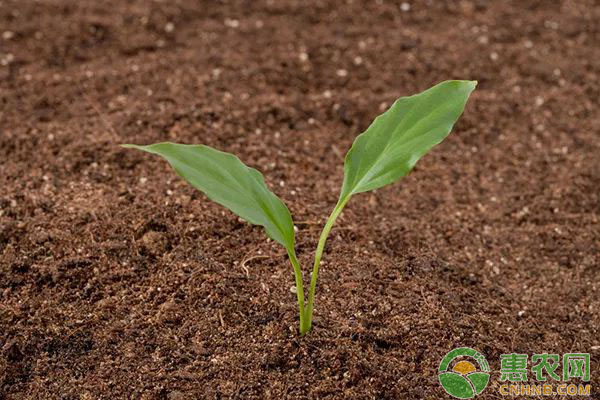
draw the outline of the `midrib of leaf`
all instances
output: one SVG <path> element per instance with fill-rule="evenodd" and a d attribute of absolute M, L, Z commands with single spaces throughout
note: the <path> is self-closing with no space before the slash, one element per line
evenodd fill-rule
<path fill-rule="evenodd" d="M 264 200 L 265 196 L 270 203 L 272 197 L 262 189 L 262 185 L 266 185 L 264 179 L 260 179 L 258 171 L 249 167 L 244 166 L 251 175 L 251 178 L 259 183 L 260 189 L 260 193 L 255 192 L 255 187 L 247 187 L 245 181 L 239 179 L 228 171 L 224 170 L 226 174 L 233 178 L 246 193 L 257 193 L 257 197 L 246 194 L 246 201 L 253 203 L 261 209 L 267 217 L 269 222 L 276 228 L 285 242 L 287 242 L 287 236 L 281 225 L 279 224 L 278 220 L 271 212 L 269 205 L 268 206 Z M 289 249 L 288 242 L 284 246 Z M 273 206 L 272 202 L 270 205 Z"/>
<path fill-rule="evenodd" d="M 233 181 L 237 182 L 240 187 L 244 189 L 244 191 L 248 192 L 248 187 L 243 183 L 245 182 L 241 181 L 234 175 L 226 169 L 222 168 L 217 162 L 209 157 L 205 157 L 205 155 L 201 155 L 203 158 L 204 162 L 208 162 L 214 166 L 216 166 L 215 170 L 221 171 L 225 173 L 227 175 L 232 178 Z M 229 157 L 235 162 L 241 162 L 238 157 L 228 155 L 226 154 L 225 156 Z M 247 169 L 249 168 L 245 166 L 244 166 L 243 167 Z M 202 148 L 206 148 L 206 146 L 202 146 Z"/>
<path fill-rule="evenodd" d="M 441 114 L 445 113 L 448 109 L 452 108 L 452 102 L 448 101 L 442 105 L 436 108 L 436 110 L 430 111 L 427 115 L 420 119 L 416 122 L 401 135 L 397 139 L 396 141 L 392 141 L 386 148 L 384 152 L 391 146 L 397 144 L 406 144 L 411 142 L 415 138 L 410 136 L 412 133 L 419 130 L 420 126 L 424 123 L 425 118 L 429 119 L 428 118 L 436 114 Z M 440 126 L 445 124 L 447 121 L 443 121 L 426 131 L 425 135 L 426 134 L 434 130 Z M 417 140 L 420 137 L 416 137 Z M 407 140 L 404 143 L 403 140 Z"/>
<path fill-rule="evenodd" d="M 245 181 L 241 180 L 226 169 L 220 167 L 218 163 L 209 157 L 205 157 L 202 153 L 201 157 L 204 163 L 210 164 L 221 172 L 232 178 L 232 180 L 238 184 L 238 188 L 227 183 L 226 182 L 228 181 L 218 182 L 223 186 L 228 188 L 233 198 L 238 197 L 239 188 L 243 189 L 242 191 L 246 193 L 246 201 L 259 207 L 267 216 L 269 221 L 279 232 L 283 239 L 287 242 L 286 234 L 282 227 L 274 216 L 270 211 L 269 207 L 262 201 L 262 197 L 266 194 L 261 190 L 260 196 L 256 196 L 256 201 L 249 193 L 254 189 L 248 187 Z M 180 158 L 173 157 L 181 165 L 193 173 L 194 170 L 189 163 Z M 258 179 L 258 176 L 253 173 L 251 168 L 243 165 L 251 174 L 251 179 Z M 237 157 L 232 156 L 234 162 L 241 162 Z M 215 181 L 215 179 L 210 177 L 204 179 Z M 284 247 L 289 248 L 288 243 L 286 243 Z M 258 223 L 258 221 L 249 221 L 252 223 Z M 250 210 L 252 208 L 244 207 Z M 258 183 L 265 183 L 259 181 Z M 209 198 L 208 194 L 205 193 Z"/>
<path fill-rule="evenodd" d="M 389 154 L 385 154 L 381 160 L 380 160 L 382 164 L 385 164 L 385 168 L 381 169 L 380 171 L 374 172 L 375 168 L 373 168 L 369 171 L 369 175 L 365 181 L 367 183 L 375 180 L 390 172 L 390 170 L 393 170 L 394 166 L 390 164 L 386 164 L 390 158 L 399 158 Z M 415 137 L 403 143 L 408 146 L 411 143 L 421 140 L 423 139 L 419 137 Z M 420 153 L 415 157 L 411 157 L 416 159 L 415 162 L 419 159 Z M 442 124 L 435 126 L 437 127 L 444 124 Z M 411 166 L 409 161 L 409 167 Z M 360 187 L 360 183 L 357 187 Z M 407 155 L 409 153 L 404 153 Z M 429 131 L 433 131 L 433 129 Z"/>
<path fill-rule="evenodd" d="M 399 126 L 395 129 L 393 133 L 386 137 L 386 144 L 383 150 L 370 165 L 362 178 L 352 186 L 352 190 L 346 195 L 349 196 L 355 194 L 354 190 L 362 185 L 366 178 L 372 179 L 369 176 L 369 172 L 372 171 L 373 167 L 379 163 L 394 142 L 393 139 L 394 134 L 404 128 L 411 116 L 421 104 L 431 96 L 431 92 L 419 100 L 405 113 Z M 431 115 L 433 111 L 429 110 L 426 114 L 422 115 L 412 127 L 407 130 L 407 133 L 414 128 L 417 124 L 422 122 L 423 120 Z M 363 159 L 362 156 L 359 160 L 359 164 L 356 171 L 360 171 L 360 167 Z M 405 135 L 404 134 L 400 136 L 401 140 Z M 415 96 L 410 96 L 406 98 L 409 99 Z M 378 116 L 375 121 L 379 118 Z"/>
<path fill-rule="evenodd" d="M 287 243 L 288 241 L 287 235 L 280 224 L 278 222 L 278 218 L 275 218 L 270 209 L 263 201 L 262 197 L 259 196 L 257 201 L 259 206 L 267 216 L 273 224 L 274 226 L 279 232 L 283 239 L 285 243 L 284 245 L 288 251 L 294 251 L 294 246 L 293 242 L 291 243 Z M 271 197 L 267 196 L 269 201 L 271 201 Z"/>
<path fill-rule="evenodd" d="M 208 176 L 202 178 L 206 181 L 211 181 L 216 182 L 231 191 L 232 197 L 236 197 L 237 192 L 239 192 L 239 189 L 225 181 L 221 182 L 214 178 Z M 175 158 L 179 164 L 192 173 L 196 173 L 193 167 L 191 167 L 189 163 L 184 162 L 180 159 Z M 234 177 L 228 171 L 221 169 L 218 171 L 224 171 L 228 176 Z M 204 162 L 214 163 L 209 159 L 204 158 Z M 183 178 L 185 174 L 179 171 L 178 170 L 179 175 Z M 240 185 L 245 191 L 247 191 L 244 186 Z M 239 185 L 239 181 L 234 178 L 235 182 L 236 180 Z M 173 166 L 177 170 L 181 169 Z M 206 195 L 208 194 L 204 193 Z"/>
<path fill-rule="evenodd" d="M 421 118 L 417 123 L 410 128 L 396 140 L 389 143 L 367 173 L 355 187 L 360 187 L 363 181 L 367 182 L 378 178 L 385 174 L 393 165 L 387 164 L 390 158 L 399 158 L 394 154 L 389 153 L 389 149 L 397 145 L 405 147 L 409 147 L 410 144 L 422 140 L 424 136 L 428 135 L 432 132 L 437 130 L 440 126 L 448 125 L 447 121 L 442 121 L 438 124 L 432 127 L 420 135 L 411 137 L 412 133 L 419 130 L 420 124 L 422 124 L 425 118 Z M 440 107 L 434 112 L 440 114 L 448 110 L 453 105 L 448 101 L 443 107 Z M 373 168 L 380 163 L 382 163 L 389 168 L 376 172 L 373 172 L 375 168 Z M 433 112 L 428 115 L 435 115 Z"/>

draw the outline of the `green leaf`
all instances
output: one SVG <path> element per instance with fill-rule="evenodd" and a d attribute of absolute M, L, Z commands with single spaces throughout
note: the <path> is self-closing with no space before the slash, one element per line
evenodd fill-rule
<path fill-rule="evenodd" d="M 129 145 L 122 146 L 137 149 L 158 155 L 166 159 L 178 174 L 194 187 L 201 191 L 212 200 L 222 205 L 250 223 L 263 226 L 270 237 L 281 244 L 289 251 L 294 252 L 294 232 L 292 218 L 289 211 L 283 202 L 268 189 L 260 172 L 247 166 L 232 154 L 220 151 L 204 145 L 188 145 L 165 142 L 145 146 Z"/>
<path fill-rule="evenodd" d="M 445 81 L 419 94 L 398 99 L 386 112 L 376 118 L 366 131 L 357 137 L 345 158 L 345 174 L 339 204 L 344 203 L 354 194 L 373 190 L 394 182 L 407 174 L 420 158 L 449 134 L 454 124 L 462 113 L 470 93 L 475 89 L 477 81 Z"/>

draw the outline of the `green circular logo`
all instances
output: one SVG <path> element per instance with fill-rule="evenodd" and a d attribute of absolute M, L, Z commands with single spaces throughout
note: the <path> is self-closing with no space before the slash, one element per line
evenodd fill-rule
<path fill-rule="evenodd" d="M 439 369 L 439 378 L 441 384 L 448 394 L 459 399 L 470 399 L 480 394 L 488 384 L 490 376 L 490 371 L 489 366 L 484 356 L 476 350 L 462 346 L 451 351 L 442 359 Z M 475 360 L 477 367 L 468 359 Z M 461 359 L 454 362 L 457 358 Z"/>

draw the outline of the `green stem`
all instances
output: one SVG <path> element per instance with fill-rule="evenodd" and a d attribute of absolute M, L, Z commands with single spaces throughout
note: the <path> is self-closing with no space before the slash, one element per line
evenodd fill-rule
<path fill-rule="evenodd" d="M 315 294 L 321 258 L 324 250 L 327 238 L 336 220 L 351 197 L 349 195 L 345 198 L 340 200 L 332 212 L 327 221 L 320 236 L 316 251 L 313 269 L 311 277 L 311 282 L 309 294 L 308 304 L 305 310 L 304 322 L 304 329 L 300 331 L 302 336 L 311 329 Z"/>
<path fill-rule="evenodd" d="M 290 251 L 288 249 L 288 256 L 293 267 L 294 271 L 296 287 L 297 298 L 299 309 L 300 320 L 299 324 L 301 335 L 303 331 L 306 323 L 305 318 L 305 307 L 304 303 L 305 299 L 303 286 L 302 271 L 299 263 L 296 257 L 294 250 Z"/>

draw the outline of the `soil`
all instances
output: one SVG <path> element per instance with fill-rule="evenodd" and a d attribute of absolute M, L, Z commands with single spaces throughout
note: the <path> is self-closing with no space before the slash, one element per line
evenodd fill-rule
<path fill-rule="evenodd" d="M 500 354 L 590 352 L 592 361 L 592 398 L 600 398 L 600 222 L 600 111 L 600 4 L 593 0 L 439 1 L 265 1 L 1 1 L 0 11 L 0 399 L 450 399 L 438 382 L 437 370 L 442 357 L 454 347 L 471 346 L 486 356 L 493 373 L 481 399 L 500 399 Z M 354 197 L 338 221 L 326 248 L 317 295 L 314 330 L 304 338 L 298 337 L 293 275 L 282 248 L 267 240 L 261 228 L 246 224 L 184 183 L 157 157 L 121 148 L 118 144 L 169 141 L 207 144 L 232 153 L 263 172 L 271 188 L 288 204 L 297 225 L 297 248 L 306 276 L 322 224 L 336 202 L 343 174 L 343 156 L 358 133 L 397 97 L 421 91 L 440 81 L 454 78 L 480 81 L 453 133 L 398 184 Z"/>

